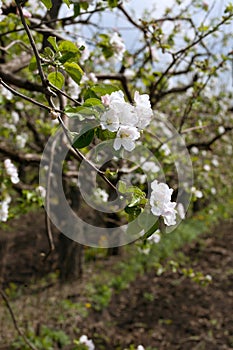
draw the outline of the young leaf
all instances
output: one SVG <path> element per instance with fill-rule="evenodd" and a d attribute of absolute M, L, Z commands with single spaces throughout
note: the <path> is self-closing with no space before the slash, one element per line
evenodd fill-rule
<path fill-rule="evenodd" d="M 57 88 L 62 89 L 65 79 L 63 75 L 62 74 L 62 73 L 55 71 L 57 72 L 53 72 L 49 74 L 48 73 L 48 78 L 49 82 L 57 87 Z"/>
<path fill-rule="evenodd" d="M 64 2 L 69 8 L 70 5 L 70 1 L 68 0 L 63 0 L 63 4 Z"/>
<path fill-rule="evenodd" d="M 80 132 L 79 136 L 75 140 L 73 144 L 74 147 L 80 149 L 85 147 L 89 145 L 92 141 L 94 137 L 95 131 L 94 129 L 89 129 L 89 127 L 84 127 L 84 129 Z M 86 132 L 85 130 L 88 128 L 88 129 Z"/>
<path fill-rule="evenodd" d="M 56 41 L 56 37 L 49 36 L 48 41 L 52 46 L 55 51 L 57 52 L 59 49 Z"/>
<path fill-rule="evenodd" d="M 46 7 L 49 11 L 52 7 L 54 5 L 52 4 L 52 0 L 40 0 Z"/>
<path fill-rule="evenodd" d="M 111 93 L 119 90 L 121 89 L 117 86 L 108 84 L 95 84 L 95 85 L 91 87 L 92 88 L 90 89 L 98 95 L 102 96 L 107 94 L 111 94 Z"/>
<path fill-rule="evenodd" d="M 80 83 L 83 73 L 82 69 L 81 68 L 77 63 L 73 62 L 66 62 L 64 65 L 65 70 L 74 81 L 78 84 Z"/>

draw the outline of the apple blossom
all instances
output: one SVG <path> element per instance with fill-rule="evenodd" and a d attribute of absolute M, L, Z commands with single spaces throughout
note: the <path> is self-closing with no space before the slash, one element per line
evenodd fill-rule
<path fill-rule="evenodd" d="M 78 38 L 77 43 L 78 47 L 84 47 L 84 48 L 81 52 L 81 63 L 83 63 L 89 58 L 90 54 L 90 52 L 88 46 L 85 41 L 84 39 L 80 38 Z"/>
<path fill-rule="evenodd" d="M 179 215 L 182 220 L 185 218 L 185 211 L 184 207 L 182 203 L 178 203 L 176 208 Z"/>
<path fill-rule="evenodd" d="M 204 170 L 208 172 L 212 169 L 211 168 L 208 164 L 205 164 L 203 167 Z"/>
<path fill-rule="evenodd" d="M 102 128 L 103 129 L 107 129 L 110 131 L 114 132 L 118 130 L 119 128 L 119 119 L 118 114 L 113 111 L 110 109 L 109 109 L 102 115 L 100 120 L 100 124 Z"/>
<path fill-rule="evenodd" d="M 225 128 L 223 126 L 219 126 L 218 130 L 219 134 L 223 134 L 225 132 Z"/>
<path fill-rule="evenodd" d="M 3 201 L 0 201 L 0 221 L 2 222 L 6 222 L 8 218 L 9 212 L 9 203 L 11 202 L 11 198 L 8 194 L 4 199 Z"/>
<path fill-rule="evenodd" d="M 36 192 L 43 198 L 47 197 L 46 196 L 46 190 L 43 186 L 39 186 L 36 188 Z"/>
<path fill-rule="evenodd" d="M 95 197 L 98 199 L 96 200 L 100 200 L 104 202 L 107 202 L 108 200 L 109 195 L 108 194 L 104 189 L 98 188 L 95 191 Z"/>
<path fill-rule="evenodd" d="M 17 148 L 22 149 L 25 147 L 28 137 L 29 136 L 25 133 L 23 133 L 16 136 L 16 144 Z"/>
<path fill-rule="evenodd" d="M 203 197 L 203 193 L 199 190 L 195 189 L 197 188 L 193 186 L 191 189 L 191 191 L 195 196 L 197 198 L 202 198 Z"/>
<path fill-rule="evenodd" d="M 147 239 L 153 243 L 158 244 L 160 242 L 161 238 L 160 234 L 160 230 L 157 230 Z"/>
<path fill-rule="evenodd" d="M 89 338 L 85 335 L 82 335 L 79 340 L 80 344 L 82 344 L 86 345 L 88 350 L 94 350 L 95 348 L 95 346 L 92 340 L 91 339 L 87 339 Z"/>
<path fill-rule="evenodd" d="M 145 350 L 145 348 L 141 345 L 140 344 L 137 348 L 137 350 Z"/>
<path fill-rule="evenodd" d="M 133 141 L 137 140 L 140 136 L 139 131 L 150 123 L 152 112 L 148 94 L 140 95 L 136 90 L 134 97 L 135 102 L 135 106 L 125 101 L 123 92 L 119 90 L 109 94 L 111 95 L 107 94 L 101 97 L 102 102 L 107 108 L 103 114 L 100 119 L 100 124 L 103 129 L 107 129 L 113 132 L 117 131 L 117 138 L 119 139 L 114 142 L 114 147 L 117 151 L 122 145 L 126 150 L 131 150 L 135 148 L 135 144 Z"/>
<path fill-rule="evenodd" d="M 149 99 L 149 95 L 145 94 L 140 95 L 138 91 L 136 91 L 134 95 L 135 107 L 135 111 L 138 116 L 138 122 L 137 126 L 139 129 L 143 129 L 150 124 L 151 118 L 153 114 L 153 112 L 151 108 L 150 100 Z"/>
<path fill-rule="evenodd" d="M 110 40 L 110 44 L 112 47 L 114 51 L 114 56 L 117 60 L 122 61 L 124 53 L 126 50 L 126 48 L 124 43 L 122 39 L 117 32 L 114 32 Z"/>
<path fill-rule="evenodd" d="M 151 212 L 156 216 L 162 216 L 164 219 L 165 224 L 168 226 L 175 225 L 176 221 L 176 215 L 177 211 L 175 209 L 176 204 L 175 202 L 171 202 L 171 196 L 173 192 L 173 189 L 170 189 L 167 184 L 163 183 L 159 183 L 157 182 L 159 181 L 155 180 L 151 183 L 152 192 L 150 198 Z"/>
<path fill-rule="evenodd" d="M 6 159 L 4 162 L 5 170 L 6 168 L 6 173 L 10 176 L 11 180 L 11 181 L 13 184 L 17 184 L 20 181 L 18 175 L 17 169 L 13 163 L 12 163 L 10 159 Z"/>
<path fill-rule="evenodd" d="M 114 144 L 113 146 L 115 150 L 119 150 L 121 147 L 121 146 L 126 149 L 124 150 L 131 151 L 135 148 L 135 143 L 134 141 L 138 139 L 140 137 L 140 133 L 138 131 L 136 127 L 126 126 L 121 126 L 118 131 L 117 134 L 117 136 L 114 142 Z"/>

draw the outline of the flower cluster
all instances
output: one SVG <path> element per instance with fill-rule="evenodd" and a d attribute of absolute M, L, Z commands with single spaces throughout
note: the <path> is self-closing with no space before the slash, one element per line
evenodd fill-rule
<path fill-rule="evenodd" d="M 125 101 L 123 92 L 120 90 L 108 95 L 102 96 L 102 100 L 103 104 L 108 108 L 103 114 L 100 119 L 102 129 L 107 129 L 113 132 L 117 132 L 116 138 L 114 142 L 114 149 L 118 150 L 122 147 L 131 152 L 135 147 L 135 142 L 140 136 L 140 131 L 149 125 L 153 113 L 150 105 L 149 96 L 145 94 L 141 95 L 136 91 L 134 95 L 134 100 L 135 104 L 134 106 L 129 103 Z"/>
<path fill-rule="evenodd" d="M 122 39 L 117 32 L 114 32 L 110 40 L 110 45 L 111 45 L 114 52 L 114 59 L 115 57 L 118 61 L 122 61 L 124 53 L 125 53 L 126 49 L 125 45 Z"/>
<path fill-rule="evenodd" d="M 20 181 L 18 175 L 17 169 L 11 161 L 10 159 L 6 159 L 4 162 L 5 170 L 6 168 L 6 173 L 10 176 L 12 184 L 16 184 Z"/>
<path fill-rule="evenodd" d="M 87 348 L 89 350 L 94 350 L 95 348 L 95 346 L 92 340 L 91 339 L 87 339 L 89 338 L 85 335 L 82 335 L 79 340 L 79 341 L 80 344 L 84 344 Z"/>
<path fill-rule="evenodd" d="M 0 201 L 0 222 L 6 222 L 8 218 L 9 212 L 9 203 L 11 202 L 11 198 L 8 194 L 3 201 Z"/>
<path fill-rule="evenodd" d="M 176 224 L 176 215 L 177 211 L 175 210 L 176 202 L 171 202 L 171 197 L 173 190 L 169 188 L 167 184 L 163 183 L 158 183 L 158 181 L 154 180 L 151 185 L 152 191 L 150 199 L 151 211 L 155 216 L 162 216 L 166 225 L 171 226 Z"/>

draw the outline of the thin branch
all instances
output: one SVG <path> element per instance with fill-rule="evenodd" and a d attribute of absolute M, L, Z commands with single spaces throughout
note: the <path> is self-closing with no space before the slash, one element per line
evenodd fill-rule
<path fill-rule="evenodd" d="M 195 143 L 195 142 L 188 145 L 187 146 L 188 149 L 191 149 L 192 147 L 196 147 L 200 149 L 205 149 L 210 150 L 212 145 L 218 140 L 220 139 L 226 134 L 232 131 L 233 129 L 233 127 L 224 127 L 225 131 L 222 133 L 215 136 L 211 139 L 209 141 L 203 142 L 199 142 Z"/>
<path fill-rule="evenodd" d="M 13 160 L 20 163 L 40 163 L 41 157 L 41 155 L 37 154 L 27 153 L 25 154 L 17 152 L 16 151 L 15 149 L 9 149 L 5 144 L 1 143 L 0 144 L 0 153 L 4 154 L 4 155 L 8 156 Z"/>
<path fill-rule="evenodd" d="M 0 78 L 0 84 L 2 85 L 16 96 L 20 97 L 25 100 L 26 100 L 31 103 L 38 106 L 39 107 L 43 109 L 45 109 L 50 112 L 52 111 L 52 108 L 41 103 L 19 92 L 11 87 L 6 83 L 3 81 L 1 77 Z M 55 111 L 60 112 L 59 110 L 55 109 Z"/>
<path fill-rule="evenodd" d="M 45 219 L 46 229 L 49 245 L 49 250 L 47 254 L 45 256 L 44 260 L 46 260 L 51 253 L 55 248 L 52 231 L 50 218 L 51 216 L 50 198 L 51 186 L 52 170 L 54 162 L 54 158 L 56 143 L 56 139 L 55 139 L 52 144 L 51 148 L 49 165 L 47 177 L 46 190 L 45 205 L 46 209 L 45 214 Z"/>
<path fill-rule="evenodd" d="M 39 85 L 28 80 L 26 80 L 21 77 L 20 78 L 15 75 L 12 73 L 11 73 L 4 71 L 1 68 L 0 73 L 0 82 L 1 84 L 1 79 L 9 84 L 16 86 L 16 87 L 24 89 L 28 91 L 32 91 L 36 92 L 45 93 L 45 90 L 43 86 Z"/>
<path fill-rule="evenodd" d="M 15 0 L 16 2 L 19 13 L 21 20 L 26 32 L 32 48 L 37 62 L 37 66 L 39 71 L 39 73 L 42 83 L 45 88 L 47 88 L 47 80 L 44 73 L 41 62 L 40 56 L 34 40 L 29 28 L 26 22 L 21 5 L 19 0 Z"/>
<path fill-rule="evenodd" d="M 9 312 L 15 328 L 18 334 L 23 340 L 28 347 L 33 350 L 38 350 L 29 340 L 25 335 L 20 329 L 14 313 L 7 296 L 6 296 L 5 292 L 1 289 L 0 290 L 0 294 L 3 300 L 4 301 Z"/>

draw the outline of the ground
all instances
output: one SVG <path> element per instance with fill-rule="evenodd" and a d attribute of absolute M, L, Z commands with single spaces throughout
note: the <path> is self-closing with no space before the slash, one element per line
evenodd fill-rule
<path fill-rule="evenodd" d="M 212 282 L 205 286 L 200 285 L 182 273 L 179 267 L 175 273 L 170 269 L 159 276 L 156 269 L 144 272 L 124 290 L 119 293 L 114 292 L 108 306 L 99 312 L 90 307 L 88 316 L 84 318 L 79 315 L 79 311 L 72 313 L 69 320 L 62 318 L 62 309 L 57 306 L 62 299 L 70 300 L 74 303 L 82 299 L 82 288 L 87 282 L 90 272 L 98 273 L 98 268 L 93 269 L 91 264 L 86 267 L 82 281 L 77 281 L 60 288 L 57 282 L 53 281 L 44 288 L 31 289 L 24 296 L 17 295 L 13 304 L 15 310 L 21 307 L 21 311 L 18 317 L 21 322 L 24 318 L 24 326 L 31 324 L 38 327 L 42 324 L 47 324 L 52 327 L 60 327 L 69 334 L 74 332 L 71 328 L 78 330 L 92 338 L 96 346 L 96 350 L 123 350 L 132 344 L 162 350 L 222 350 L 233 349 L 233 221 L 223 222 L 210 233 L 197 241 L 184 247 L 183 251 L 186 262 L 188 268 L 212 277 Z M 29 222 L 25 221 L 22 230 L 15 238 L 17 250 L 12 246 L 8 247 L 7 260 L 3 278 L 20 285 L 27 285 L 30 274 L 39 277 L 42 264 L 39 252 L 47 249 L 46 240 L 43 231 L 39 225 L 39 216 L 35 215 L 34 220 L 34 229 L 30 228 Z M 9 341 L 15 334 L 13 326 L 10 326 L 10 319 L 6 320 L 7 310 L 3 310 L 3 302 L 0 306 L 0 350 L 10 350 Z M 106 270 L 111 268 L 121 257 L 111 257 L 104 262 Z M 51 258 L 44 266 L 44 273 L 54 266 L 55 260 Z M 50 308 L 51 304 L 55 305 L 53 314 Z M 36 294 L 36 301 L 32 299 L 31 294 Z M 26 244 L 27 248 L 24 253 L 22 249 Z M 63 349 L 72 349 L 71 345 Z M 60 319 L 55 315 L 60 313 Z"/>

